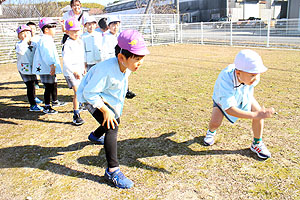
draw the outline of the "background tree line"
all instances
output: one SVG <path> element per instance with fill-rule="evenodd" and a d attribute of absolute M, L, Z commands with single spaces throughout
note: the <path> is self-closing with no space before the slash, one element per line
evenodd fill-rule
<path fill-rule="evenodd" d="M 58 2 L 53 2 L 53 0 L 0 0 L 0 4 L 2 5 L 2 15 L 0 15 L 0 18 L 25 18 L 48 17 L 61 17 L 63 13 L 62 9 L 70 4 L 70 1 Z M 96 3 L 82 3 L 82 7 L 89 8 L 90 8 L 90 12 L 93 12 L 90 14 L 99 14 L 103 13 L 104 6 L 100 4 Z M 3 4 L 4 1 L 9 4 Z"/>

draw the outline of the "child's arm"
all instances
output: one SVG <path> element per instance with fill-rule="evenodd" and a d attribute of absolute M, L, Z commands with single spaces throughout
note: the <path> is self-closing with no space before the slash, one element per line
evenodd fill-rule
<path fill-rule="evenodd" d="M 51 65 L 50 66 L 50 74 L 51 76 L 55 75 L 55 70 L 56 66 L 53 64 Z"/>
<path fill-rule="evenodd" d="M 226 110 L 226 113 L 232 116 L 240 118 L 255 119 L 261 119 L 268 118 L 272 117 L 272 116 L 275 112 L 274 108 L 267 108 L 262 107 L 261 110 L 253 112 L 249 111 L 244 111 L 236 107 L 230 107 L 230 108 Z"/>

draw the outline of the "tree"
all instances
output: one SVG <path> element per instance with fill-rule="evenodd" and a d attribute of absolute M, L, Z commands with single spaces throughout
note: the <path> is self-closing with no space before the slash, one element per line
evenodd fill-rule
<path fill-rule="evenodd" d="M 18 0 L 10 1 L 12 0 L 7 0 L 5 1 L 9 3 L 4 5 L 3 6 L 3 16 L 1 17 L 8 18 L 25 18 L 46 17 L 54 17 L 61 16 L 62 14 L 61 8 L 59 7 L 57 2 L 53 2 L 50 0 Z"/>
<path fill-rule="evenodd" d="M 5 1 L 9 4 L 2 5 L 3 7 L 3 13 L 2 18 L 26 18 L 47 17 L 61 17 L 62 15 L 62 11 L 61 9 L 70 4 L 70 1 L 63 2 L 59 2 L 52 0 L 7 0 Z M 95 8 L 103 10 L 104 6 L 100 4 L 92 3 L 82 3 L 82 7 L 93 8 Z M 2 4 L 5 0 L 0 0 Z"/>

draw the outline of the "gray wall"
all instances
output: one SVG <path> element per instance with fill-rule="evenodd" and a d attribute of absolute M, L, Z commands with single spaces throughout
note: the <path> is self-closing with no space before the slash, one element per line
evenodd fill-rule
<path fill-rule="evenodd" d="M 288 11 L 288 17 L 289 19 L 300 18 L 299 14 L 300 10 L 300 0 L 289 0 Z"/>

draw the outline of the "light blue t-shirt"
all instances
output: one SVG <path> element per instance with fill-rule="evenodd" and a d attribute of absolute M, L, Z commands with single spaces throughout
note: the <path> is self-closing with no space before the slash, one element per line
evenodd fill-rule
<path fill-rule="evenodd" d="M 233 63 L 221 71 L 217 79 L 214 87 L 213 98 L 214 102 L 221 108 L 227 119 L 233 124 L 238 118 L 230 115 L 225 112 L 231 107 L 236 107 L 242 110 L 246 111 L 250 111 L 252 102 L 254 98 L 253 93 L 254 95 L 254 87 L 259 83 L 259 78 L 251 85 L 241 84 L 238 80 L 236 76 L 235 70 L 235 66 Z"/>
<path fill-rule="evenodd" d="M 77 95 L 78 101 L 83 103 L 87 102 L 96 108 L 101 108 L 106 102 L 110 106 L 115 114 L 116 119 L 120 117 L 122 113 L 125 97 L 127 92 L 128 84 L 128 77 L 131 72 L 128 68 L 123 74 L 120 70 L 117 58 L 115 57 L 99 63 L 92 67 L 86 75 L 82 80 L 79 86 L 77 91 Z"/>

